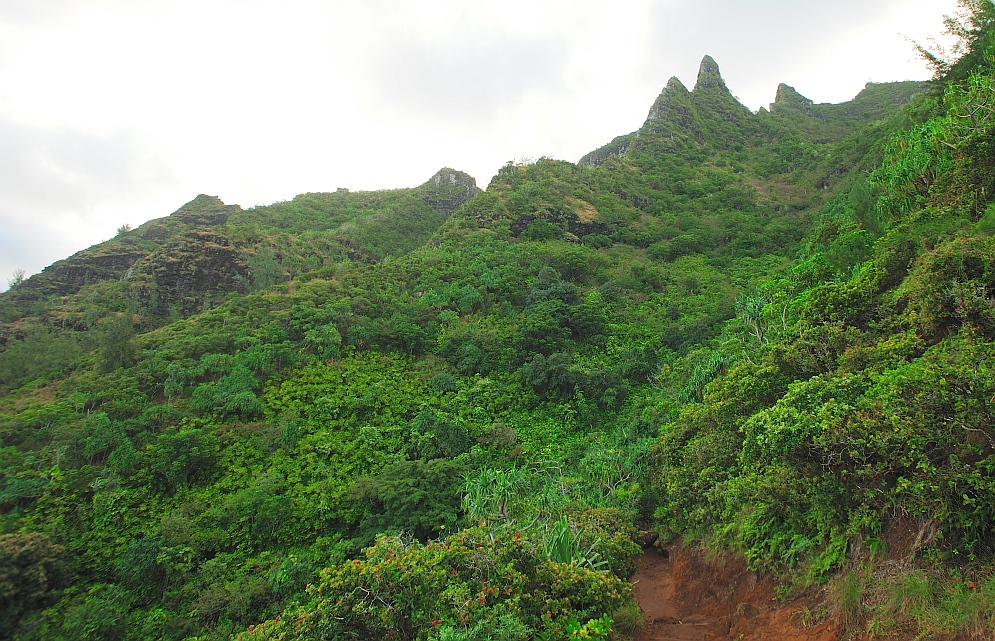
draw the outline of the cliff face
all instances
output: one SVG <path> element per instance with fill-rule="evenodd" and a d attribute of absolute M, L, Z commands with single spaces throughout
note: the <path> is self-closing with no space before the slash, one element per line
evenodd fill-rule
<path fill-rule="evenodd" d="M 634 134 L 619 136 L 606 145 L 593 151 L 588 153 L 579 160 L 578 164 L 582 166 L 600 166 L 610 158 L 624 156 L 634 138 Z"/>
<path fill-rule="evenodd" d="M 238 205 L 226 205 L 216 197 L 207 196 L 202 194 L 166 217 L 147 222 L 136 229 L 81 251 L 66 259 L 56 262 L 20 284 L 17 288 L 2 295 L 8 305 L 24 308 L 41 301 L 52 305 L 53 300 L 74 295 L 84 287 L 106 281 L 126 281 L 134 275 L 136 265 L 188 233 L 194 228 L 224 225 L 231 214 L 242 211 Z"/>
<path fill-rule="evenodd" d="M 164 316 L 174 309 L 184 316 L 198 311 L 213 296 L 219 298 L 230 292 L 246 293 L 253 278 L 244 247 L 234 246 L 227 235 L 208 229 L 197 229 L 171 240 L 138 262 L 129 277 L 134 279 L 141 296 L 155 314 Z"/>

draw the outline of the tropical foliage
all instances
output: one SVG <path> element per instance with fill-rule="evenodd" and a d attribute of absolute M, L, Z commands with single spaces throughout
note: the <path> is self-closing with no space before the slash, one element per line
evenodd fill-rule
<path fill-rule="evenodd" d="M 783 84 L 771 109 L 752 113 L 734 99 L 708 57 L 693 91 L 672 79 L 642 129 L 574 163 L 549 159 L 503 166 L 483 193 L 458 172 L 444 170 L 420 188 L 390 192 L 311 194 L 248 212 L 205 197 L 19 282 L 0 298 L 0 637 L 26 639 L 396 638 L 414 640 L 611 638 L 616 619 L 631 618 L 636 526 L 743 553 L 751 565 L 803 584 L 830 582 L 852 620 L 957 632 L 955 622 L 929 628 L 928 617 L 955 609 L 957 585 L 929 579 L 931 563 L 984 586 L 995 528 L 993 397 L 995 218 L 991 112 L 994 65 L 989 49 L 991 2 L 973 2 L 961 27 L 965 56 L 942 67 L 935 82 L 870 85 L 850 104 L 816 106 Z M 896 527 L 914 531 L 907 554 L 922 574 L 873 578 Z M 908 594 L 861 611 L 864 588 Z"/>

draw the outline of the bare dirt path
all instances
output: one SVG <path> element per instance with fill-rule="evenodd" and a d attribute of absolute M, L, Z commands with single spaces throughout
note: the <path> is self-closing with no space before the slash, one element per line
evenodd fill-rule
<path fill-rule="evenodd" d="M 811 598 L 785 603 L 774 599 L 774 583 L 748 570 L 743 562 L 732 557 L 706 562 L 700 555 L 674 546 L 667 553 L 648 548 L 637 560 L 637 570 L 632 580 L 635 598 L 645 614 L 646 628 L 634 637 L 634 641 L 711 641 L 723 639 L 735 639 L 743 641 L 836 641 L 840 638 L 840 630 L 832 621 L 824 620 L 817 623 L 799 615 L 817 606 Z"/>
<path fill-rule="evenodd" d="M 708 622 L 701 617 L 690 616 L 684 621 L 680 616 L 670 560 L 654 550 L 650 550 L 640 556 L 637 562 L 637 571 L 631 579 L 635 597 L 646 617 L 646 629 L 635 637 L 635 641 L 699 641 L 704 639 Z"/>

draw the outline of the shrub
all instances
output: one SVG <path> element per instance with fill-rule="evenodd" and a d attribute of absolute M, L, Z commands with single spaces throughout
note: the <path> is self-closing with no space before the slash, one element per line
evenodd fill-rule
<path fill-rule="evenodd" d="M 372 638 L 426 639 L 445 631 L 447 638 L 458 639 L 466 637 L 461 631 L 494 630 L 509 639 L 533 629 L 538 638 L 558 641 L 567 639 L 572 631 L 584 630 L 591 638 L 606 638 L 611 628 L 611 615 L 628 599 L 628 587 L 614 575 L 550 560 L 539 552 L 539 544 L 521 533 L 509 533 L 493 537 L 482 529 L 470 529 L 442 540 L 419 544 L 399 537 L 381 538 L 366 553 L 366 557 L 323 571 L 321 580 L 309 591 L 313 598 L 309 605 L 239 636 L 244 639 L 311 639 L 353 636 Z"/>
<path fill-rule="evenodd" d="M 51 543 L 46 535 L 38 533 L 0 535 L 0 636 L 7 638 L 15 629 L 18 621 L 27 613 L 44 605 L 49 599 L 52 591 L 60 587 L 63 572 L 62 547 Z"/>

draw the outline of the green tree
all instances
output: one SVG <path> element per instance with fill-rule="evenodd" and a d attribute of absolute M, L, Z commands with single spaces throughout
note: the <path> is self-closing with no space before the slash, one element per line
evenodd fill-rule
<path fill-rule="evenodd" d="M 13 289 L 23 283 L 25 279 L 25 273 L 26 273 L 24 269 L 15 269 L 11 277 L 7 281 L 8 289 Z"/>
<path fill-rule="evenodd" d="M 111 641 L 124 638 L 126 634 L 130 607 L 134 597 L 121 586 L 110 584 L 96 584 L 85 591 L 63 599 L 54 612 L 48 613 L 46 624 L 42 628 L 41 637 L 43 641 L 83 641 L 102 640 Z"/>
<path fill-rule="evenodd" d="M 149 469 L 157 475 L 170 489 L 175 489 L 197 479 L 207 476 L 213 469 L 218 453 L 217 439 L 200 428 L 185 428 L 167 427 L 155 441 L 147 446 L 144 455 L 149 462 Z"/>
<path fill-rule="evenodd" d="M 404 531 L 423 541 L 447 529 L 454 529 L 461 514 L 460 506 L 462 497 L 463 477 L 467 470 L 465 464 L 443 458 L 427 460 L 401 461 L 388 466 L 374 478 L 357 480 L 352 491 L 354 497 L 368 505 L 362 528 L 372 534 L 384 531 Z"/>
<path fill-rule="evenodd" d="M 132 340 L 134 333 L 134 325 L 131 312 L 115 313 L 110 318 L 100 325 L 98 330 L 100 371 L 105 372 L 110 372 L 122 367 L 126 367 L 134 364 L 135 350 Z"/>
<path fill-rule="evenodd" d="M 53 591 L 61 587 L 64 569 L 63 548 L 50 542 L 47 536 L 38 533 L 0 535 L 0 636 L 8 638 L 12 635 L 25 615 L 44 606 L 50 601 Z"/>

